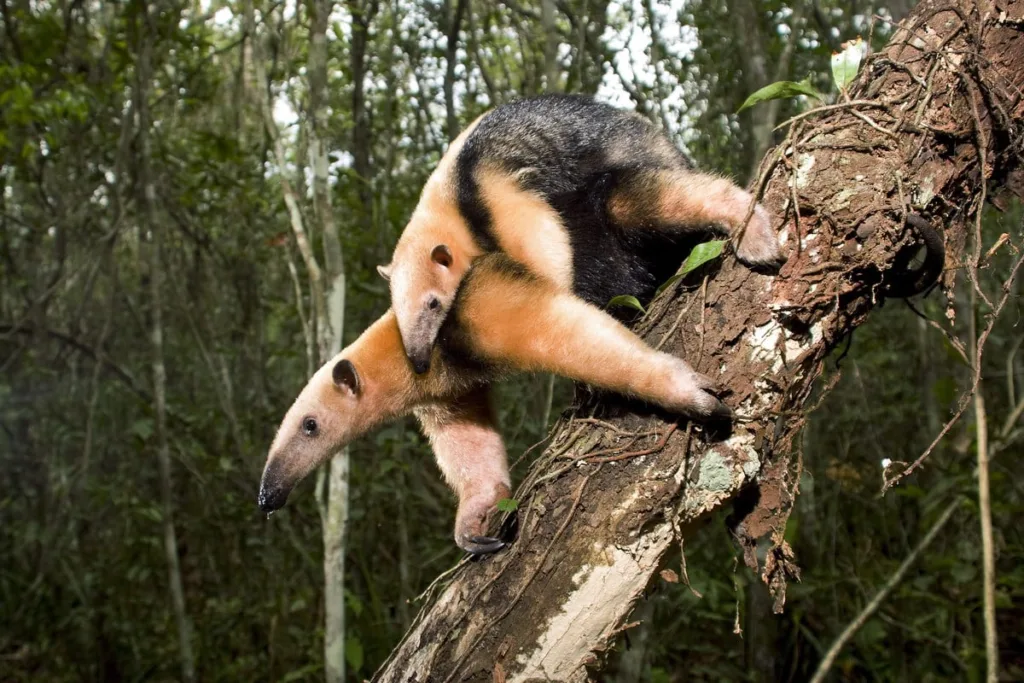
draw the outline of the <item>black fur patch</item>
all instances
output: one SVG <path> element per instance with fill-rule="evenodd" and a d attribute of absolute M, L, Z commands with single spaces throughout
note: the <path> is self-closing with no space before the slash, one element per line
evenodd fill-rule
<path fill-rule="evenodd" d="M 677 269 L 686 253 L 679 239 L 663 231 L 619 226 L 608 216 L 607 205 L 613 190 L 653 169 L 689 169 L 687 158 L 656 128 L 643 118 L 581 95 L 546 95 L 501 105 L 483 118 L 465 142 L 456 160 L 455 171 L 459 207 L 481 247 L 490 252 L 498 249 L 489 213 L 482 199 L 475 174 L 484 165 L 511 174 L 522 171 L 519 186 L 540 196 L 556 210 L 567 230 L 573 257 L 575 294 L 601 308 L 615 295 L 630 294 L 645 299 Z"/>

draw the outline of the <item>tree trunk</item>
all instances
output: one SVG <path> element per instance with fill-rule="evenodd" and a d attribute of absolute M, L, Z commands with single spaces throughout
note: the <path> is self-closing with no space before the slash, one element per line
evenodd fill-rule
<path fill-rule="evenodd" d="M 156 195 L 150 164 L 151 160 L 150 123 L 148 100 L 148 90 L 152 72 L 152 46 L 155 39 L 148 7 L 144 2 L 140 8 L 141 16 L 137 23 L 139 59 L 138 57 L 135 110 L 138 124 L 137 136 L 138 144 L 137 178 L 139 213 L 143 230 L 150 233 L 148 273 L 151 309 L 151 346 L 153 379 L 154 433 L 160 477 L 161 505 L 164 550 L 167 562 L 169 588 L 178 636 L 182 680 L 186 683 L 196 681 L 194 657 L 191 640 L 191 626 L 186 610 L 174 520 L 173 486 L 167 428 L 166 391 L 166 371 L 164 363 L 161 243 L 162 233 L 155 213 Z"/>
<path fill-rule="evenodd" d="M 310 96 L 310 113 L 308 131 L 310 163 L 313 170 L 314 207 L 324 245 L 324 262 L 326 318 L 318 321 L 318 365 L 337 354 L 342 343 L 346 285 L 341 246 L 332 211 L 328 178 L 328 158 L 324 140 L 327 128 L 325 118 L 326 107 L 327 57 L 326 30 L 333 3 L 328 0 L 315 0 L 310 3 L 310 39 L 308 61 Z M 326 490 L 321 491 L 320 502 L 324 556 L 325 606 L 325 634 L 324 638 L 325 676 L 326 683 L 343 683 L 345 676 L 345 645 L 346 639 L 344 594 L 345 578 L 345 547 L 348 512 L 348 449 L 343 449 L 326 464 Z"/>
<path fill-rule="evenodd" d="M 455 6 L 453 11 L 450 0 L 446 0 L 444 7 L 447 22 L 445 60 L 446 58 L 446 69 L 443 86 L 446 108 L 446 134 L 450 143 L 458 134 L 458 120 L 455 106 L 454 89 L 456 77 L 455 70 L 457 55 L 457 47 L 463 18 L 467 4 L 467 0 L 455 0 Z"/>
<path fill-rule="evenodd" d="M 558 92 L 560 88 L 560 65 L 558 59 L 559 36 L 555 24 L 555 13 L 554 0 L 541 0 L 541 13 L 542 27 L 545 39 L 544 52 L 545 78 L 545 92 Z"/>
<path fill-rule="evenodd" d="M 352 18 L 352 38 L 349 52 L 350 66 L 353 82 L 351 115 L 353 120 L 352 139 L 353 170 L 357 179 L 357 191 L 361 208 L 359 228 L 367 232 L 373 228 L 373 196 L 371 182 L 372 173 L 371 164 L 371 130 L 369 113 L 365 96 L 366 58 L 369 35 L 369 26 L 379 9 L 379 0 L 348 0 L 347 4 Z"/>
<path fill-rule="evenodd" d="M 786 78 L 801 28 L 803 5 L 798 3 L 787 21 L 791 30 L 782 53 L 775 63 L 775 71 L 769 75 L 769 55 L 764 35 L 761 29 L 762 4 L 757 0 L 727 0 L 727 6 L 731 15 L 736 16 L 733 27 L 736 44 L 745 46 L 738 53 L 742 65 L 741 69 L 745 91 L 748 95 L 769 84 Z M 761 159 L 773 142 L 774 129 L 777 124 L 781 105 L 781 100 L 771 100 L 757 107 L 746 110 L 741 117 L 749 131 L 750 144 L 745 156 L 750 162 L 748 174 L 752 176 L 757 172 Z"/>
<path fill-rule="evenodd" d="M 273 115 L 268 93 L 268 83 L 259 40 L 256 35 L 252 0 L 247 0 L 244 5 L 246 33 L 251 41 L 259 104 L 266 133 L 272 140 L 284 197 L 289 213 L 293 231 L 309 277 L 318 357 L 313 365 L 318 366 L 341 350 L 345 301 L 345 276 L 340 242 L 334 222 L 329 193 L 327 155 L 324 141 L 326 85 L 326 28 L 332 4 L 326 0 L 315 0 L 311 5 L 311 32 L 308 63 L 310 90 L 310 123 L 308 127 L 309 150 L 314 179 L 314 208 L 324 244 L 324 266 L 320 264 L 312 249 L 299 207 L 299 197 L 287 179 L 287 159 Z M 324 471 L 325 487 L 320 489 L 318 499 L 320 508 L 324 549 L 325 612 L 325 679 L 330 683 L 341 683 L 345 677 L 344 556 L 345 534 L 348 512 L 348 452 L 344 450 L 331 458 Z M 365 46 L 365 25 L 362 32 Z"/>
<path fill-rule="evenodd" d="M 777 277 L 754 273 L 726 257 L 701 287 L 692 277 L 672 287 L 653 303 L 637 330 L 650 342 L 683 357 L 731 390 L 726 399 L 740 417 L 724 435 L 697 425 L 679 427 L 617 398 L 585 403 L 557 425 L 548 450 L 538 459 L 517 492 L 519 537 L 509 549 L 483 561 L 463 564 L 429 599 L 408 633 L 376 675 L 377 681 L 587 680 L 587 667 L 599 664 L 671 545 L 698 533 L 698 522 L 745 491 L 734 528 L 750 562 L 773 590 L 777 611 L 784 605 L 786 580 L 798 570 L 782 534 L 798 480 L 798 466 L 791 458 L 813 384 L 829 351 L 859 325 L 900 274 L 894 272 L 895 255 L 919 240 L 905 220 L 912 212 L 945 229 L 947 287 L 962 255 L 969 222 L 980 208 L 984 188 L 992 190 L 1020 165 L 1020 142 L 1024 133 L 1024 0 L 1004 1 L 997 10 L 982 10 L 969 0 L 940 5 L 929 0 L 918 7 L 884 50 L 868 58 L 846 101 L 793 121 L 786 139 L 763 162 L 764 203 L 782 224 L 790 259 Z M 763 567 L 757 565 L 757 541 L 772 539 Z M 596 413 L 604 423 L 586 419 Z"/>

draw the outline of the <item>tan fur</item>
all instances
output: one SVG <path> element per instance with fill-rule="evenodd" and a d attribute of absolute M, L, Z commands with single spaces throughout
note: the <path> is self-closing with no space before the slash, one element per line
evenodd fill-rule
<path fill-rule="evenodd" d="M 394 261 L 404 262 L 423 256 L 438 244 L 447 244 L 455 255 L 455 262 L 462 267 L 460 275 L 464 273 L 472 259 L 479 255 L 480 251 L 469 233 L 468 225 L 458 210 L 453 177 L 455 162 L 466 140 L 486 113 L 472 122 L 450 145 L 425 184 L 416 207 L 396 246 Z"/>
<path fill-rule="evenodd" d="M 479 124 L 490 112 L 489 111 L 480 115 L 463 130 L 451 143 L 443 155 L 436 168 L 429 178 L 424 188 L 424 195 L 429 189 L 433 195 L 454 205 L 456 197 L 453 181 L 456 160 L 466 141 Z"/>
<path fill-rule="evenodd" d="M 334 444 L 334 451 L 383 422 L 408 412 L 408 405 L 418 393 L 418 383 L 404 361 L 401 341 L 393 313 L 389 310 L 354 342 L 316 372 L 286 414 L 271 446 L 266 469 L 275 468 L 285 480 L 294 482 L 302 479 L 318 466 L 332 451 L 325 454 L 319 442 L 299 436 L 303 418 L 315 415 L 322 433 L 344 435 Z M 359 396 L 353 396 L 335 387 L 332 378 L 333 366 L 342 359 L 350 359 L 356 367 L 361 381 Z"/>
<path fill-rule="evenodd" d="M 758 203 L 745 230 L 743 224 L 753 201 L 752 196 L 727 179 L 709 174 L 676 170 L 664 170 L 644 173 L 629 190 L 614 193 L 608 204 L 609 211 L 618 224 L 625 228 L 700 229 L 717 226 L 725 229 L 730 236 L 743 235 L 737 249 L 737 257 L 747 264 L 760 265 L 782 262 L 781 249 L 766 210 Z M 637 192 L 638 185 L 643 191 Z"/>
<path fill-rule="evenodd" d="M 681 359 L 652 349 L 628 329 L 606 313 L 541 279 L 523 279 L 503 274 L 469 283 L 473 300 L 487 301 L 487 306 L 465 305 L 459 313 L 459 323 L 473 340 L 476 353 L 493 362 L 503 362 L 522 370 L 547 371 L 596 386 L 643 399 L 684 414 L 706 417 L 716 411 L 719 403 L 705 390 L 713 387 L 711 381 L 695 372 Z"/>
<path fill-rule="evenodd" d="M 489 518 L 495 511 L 496 502 L 511 495 L 511 485 L 504 444 L 495 427 L 496 422 L 490 400 L 488 387 L 482 386 L 450 402 L 428 405 L 415 411 L 425 435 L 430 441 L 439 467 L 446 480 L 458 497 L 459 507 L 456 518 L 455 537 L 459 547 L 473 549 L 481 545 L 477 542 L 486 535 Z"/>
<path fill-rule="evenodd" d="M 483 199 L 491 214 L 492 228 L 501 249 L 515 260 L 526 266 L 532 273 L 545 277 L 565 291 L 571 291 L 573 280 L 573 255 L 568 235 L 556 211 L 540 197 L 521 189 L 516 179 L 503 172 L 492 169 L 481 169 L 477 175 Z"/>
<path fill-rule="evenodd" d="M 428 356 L 443 315 L 430 322 L 421 316 L 430 297 L 438 297 L 445 312 L 449 309 L 459 284 L 475 258 L 483 253 L 472 237 L 465 219 L 457 207 L 453 175 L 455 160 L 465 141 L 481 120 L 481 115 L 454 140 L 425 185 L 415 209 L 396 246 L 391 264 L 386 266 L 396 314 L 408 355 Z M 445 245 L 452 254 L 452 265 L 443 268 L 430 260 L 431 251 L 438 245 Z"/>
<path fill-rule="evenodd" d="M 504 446 L 496 429 L 484 383 L 496 377 L 498 368 L 554 372 L 599 387 L 646 399 L 671 410 L 701 416 L 719 414 L 723 408 L 708 391 L 712 382 L 692 370 L 684 361 L 650 348 L 607 314 L 562 291 L 544 278 L 516 275 L 505 254 L 491 254 L 478 259 L 461 296 L 457 320 L 470 348 L 465 350 L 495 370 L 480 373 L 445 364 L 443 352 L 436 349 L 432 371 L 417 377 L 406 362 L 395 315 L 389 311 L 353 343 L 316 372 L 284 417 L 270 450 L 260 489 L 265 510 L 280 507 L 291 489 L 329 456 L 383 422 L 415 410 L 434 447 L 442 471 L 460 498 L 455 535 L 461 547 L 478 552 L 492 545 L 471 540 L 485 532 L 487 517 L 501 498 L 508 496 L 509 479 Z M 354 394 L 333 384 L 332 371 L 340 360 L 352 362 L 359 379 L 359 390 Z M 317 437 L 309 437 L 301 431 L 304 418 L 314 416 L 321 426 Z"/>

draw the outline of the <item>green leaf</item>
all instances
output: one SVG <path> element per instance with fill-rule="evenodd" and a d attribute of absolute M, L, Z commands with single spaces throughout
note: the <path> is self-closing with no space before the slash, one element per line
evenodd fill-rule
<path fill-rule="evenodd" d="M 805 95 L 819 100 L 824 99 L 822 95 L 810 85 L 809 78 L 799 82 L 789 81 L 781 81 L 770 84 L 758 90 L 749 96 L 737 111 L 738 113 L 762 101 L 794 97 L 800 95 Z"/>
<path fill-rule="evenodd" d="M 728 240 L 714 240 L 697 245 L 690 253 L 679 275 L 684 276 L 708 262 L 717 258 L 721 255 L 723 249 Z"/>
<path fill-rule="evenodd" d="M 153 420 L 143 418 L 133 423 L 132 428 L 132 432 L 142 440 L 145 441 L 153 434 L 154 428 Z"/>
<path fill-rule="evenodd" d="M 831 68 L 834 81 L 839 90 L 845 90 L 847 85 L 855 78 L 866 49 L 863 39 L 859 38 L 842 44 L 842 50 L 837 53 L 833 53 L 831 57 Z"/>
<path fill-rule="evenodd" d="M 607 305 L 608 307 L 617 306 L 623 306 L 635 309 L 642 313 L 646 313 L 646 311 L 637 298 L 631 295 L 620 295 L 612 298 Z"/>
<path fill-rule="evenodd" d="M 685 262 L 682 270 L 670 278 L 656 289 L 656 296 L 660 294 L 679 280 L 697 268 L 720 255 L 725 243 L 728 240 L 717 240 L 698 245 L 694 249 Z"/>
<path fill-rule="evenodd" d="M 345 650 L 345 654 L 346 660 L 350 668 L 354 671 L 359 671 L 363 665 L 364 659 L 364 653 L 362 644 L 357 637 L 352 636 L 347 639 Z"/>
<path fill-rule="evenodd" d="M 518 506 L 518 501 L 514 499 L 508 498 L 504 498 L 497 503 L 497 510 L 504 512 L 511 512 L 517 510 Z"/>

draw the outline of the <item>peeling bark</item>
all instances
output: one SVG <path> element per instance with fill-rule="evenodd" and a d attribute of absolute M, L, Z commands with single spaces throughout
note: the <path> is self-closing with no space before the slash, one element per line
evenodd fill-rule
<path fill-rule="evenodd" d="M 944 234 L 948 288 L 980 205 L 1021 166 L 1024 136 L 1024 0 L 981 6 L 962 0 L 948 5 L 927 1 L 916 8 L 885 50 L 868 58 L 847 100 L 794 120 L 785 142 L 767 155 L 760 169 L 765 204 L 779 220 L 791 258 L 777 277 L 753 273 L 731 259 L 681 282 L 655 301 L 637 329 L 648 342 L 683 357 L 731 390 L 726 400 L 740 416 L 727 434 L 710 434 L 700 425 L 685 426 L 616 397 L 586 399 L 558 423 L 549 446 L 519 487 L 518 538 L 508 550 L 482 561 L 462 563 L 429 597 L 406 636 L 374 678 L 378 681 L 588 680 L 672 545 L 695 535 L 702 517 L 743 495 L 734 526 L 746 557 L 774 592 L 776 610 L 784 605 L 786 580 L 796 574 L 794 558 L 781 536 L 799 481 L 799 464 L 791 457 L 815 379 L 827 354 L 861 323 L 883 296 L 898 254 L 918 241 L 906 215 L 918 213 Z M 771 545 L 762 563 L 758 563 L 757 543 Z"/>

